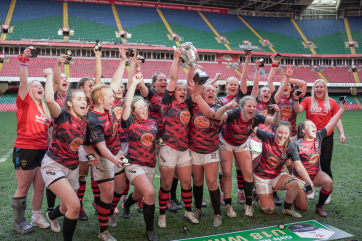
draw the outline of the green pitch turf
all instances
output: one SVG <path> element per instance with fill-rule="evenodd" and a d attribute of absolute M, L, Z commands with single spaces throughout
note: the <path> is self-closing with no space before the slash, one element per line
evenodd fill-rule
<path fill-rule="evenodd" d="M 208 203 L 208 207 L 202 209 L 202 215 L 199 225 L 192 225 L 183 218 L 183 210 L 173 213 L 167 212 L 167 229 L 161 229 L 157 227 L 158 211 L 158 204 L 156 200 L 155 230 L 161 240 L 170 240 L 216 234 L 276 225 L 280 223 L 288 223 L 297 221 L 314 219 L 326 223 L 355 235 L 354 239 L 361 240 L 362 236 L 362 180 L 361 176 L 362 166 L 362 139 L 362 128 L 360 123 L 362 111 L 345 111 L 342 120 L 347 140 L 345 144 L 340 144 L 338 131 L 334 137 L 334 151 L 332 165 L 334 176 L 334 189 L 331 204 L 324 206 L 329 217 L 321 218 L 315 212 L 315 205 L 318 201 L 319 191 L 317 191 L 315 200 L 310 200 L 307 211 L 301 212 L 303 219 L 296 219 L 282 214 L 282 207 L 277 207 L 275 213 L 271 215 L 266 215 L 261 212 L 258 206 L 254 205 L 255 210 L 253 218 L 243 217 L 243 205 L 236 203 L 237 184 L 235 175 L 233 181 L 233 207 L 239 217 L 233 219 L 226 217 L 224 206 L 221 206 L 223 221 L 223 226 L 212 228 L 213 212 L 206 184 L 204 186 L 204 200 Z M 12 150 L 16 136 L 16 118 L 15 113 L 0 113 L 0 162 L 3 157 L 9 155 L 0 165 L 0 191 L 1 195 L 0 202 L 0 240 L 27 240 L 31 241 L 38 240 L 44 241 L 49 240 L 63 240 L 62 233 L 54 233 L 49 229 L 36 228 L 34 233 L 23 235 L 17 233 L 12 230 L 13 212 L 11 206 L 11 200 L 17 186 L 14 168 L 12 162 Z M 145 226 L 142 213 L 138 213 L 136 205 L 131 210 L 131 219 L 123 219 L 120 214 L 115 216 L 118 224 L 117 228 L 109 228 L 112 235 L 119 240 L 145 240 Z M 98 240 L 98 221 L 91 203 L 93 197 L 90 184 L 90 177 L 88 179 L 84 201 L 85 210 L 89 217 L 87 222 L 78 221 L 75 233 L 74 240 L 83 240 L 87 241 Z M 26 218 L 30 223 L 31 211 L 31 189 L 28 195 L 28 207 L 26 211 Z M 154 183 L 157 194 L 159 187 L 159 172 L 157 171 Z M 180 233 L 184 224 L 189 230 L 188 234 Z M 45 215 L 46 201 L 45 196 L 41 213 Z M 306 115 L 302 114 L 298 116 L 298 122 L 304 119 Z M 279 191 L 279 197 L 284 200 L 284 192 Z M 178 198 L 180 197 L 180 185 L 177 192 Z M 60 202 L 57 198 L 56 206 Z"/>

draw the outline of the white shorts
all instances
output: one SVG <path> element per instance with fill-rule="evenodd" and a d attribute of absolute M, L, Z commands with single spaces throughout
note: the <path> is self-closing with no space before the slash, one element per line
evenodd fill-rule
<path fill-rule="evenodd" d="M 158 151 L 158 160 L 159 168 L 172 168 L 179 167 L 188 166 L 192 165 L 191 154 L 190 156 L 190 151 L 189 149 L 185 151 L 179 151 L 172 148 L 166 145 L 163 145 Z"/>
<path fill-rule="evenodd" d="M 224 151 L 239 152 L 248 151 L 250 150 L 247 141 L 243 144 L 239 146 L 234 146 L 227 143 L 222 136 L 220 132 L 219 135 L 219 151 Z"/>
<path fill-rule="evenodd" d="M 292 174 L 292 176 L 296 178 L 298 182 L 299 186 L 299 189 L 301 189 L 305 187 L 306 183 L 305 181 L 300 179 L 296 177 Z"/>
<path fill-rule="evenodd" d="M 283 175 L 289 174 L 285 172 L 282 172 L 276 177 L 272 179 L 265 179 L 261 178 L 254 173 L 253 174 L 254 180 L 254 184 L 256 191 L 257 194 L 266 194 L 273 193 L 273 189 L 279 180 Z"/>
<path fill-rule="evenodd" d="M 93 176 L 94 181 L 97 181 L 98 184 L 114 180 L 114 176 L 124 173 L 124 168 L 117 167 L 114 163 L 105 158 L 105 157 L 100 156 L 99 155 L 100 159 L 99 165 L 91 165 Z M 119 156 L 123 155 L 122 150 L 120 150 L 116 156 L 118 157 Z"/>
<path fill-rule="evenodd" d="M 86 156 L 87 156 L 87 154 L 84 149 L 83 145 L 81 145 L 80 147 L 79 145 L 78 153 L 79 161 L 82 162 L 87 162 L 89 161 Z"/>
<path fill-rule="evenodd" d="M 297 135 L 295 135 L 290 138 L 291 140 L 291 142 L 295 142 L 297 139 Z"/>
<path fill-rule="evenodd" d="M 152 184 L 155 176 L 155 168 L 144 166 L 136 165 L 131 164 L 131 165 L 126 167 L 125 169 L 125 173 L 127 178 L 133 186 L 132 182 L 137 176 L 142 174 L 146 174 Z"/>
<path fill-rule="evenodd" d="M 121 145 L 121 150 L 124 156 L 126 156 L 128 152 L 128 142 L 122 142 Z"/>
<path fill-rule="evenodd" d="M 248 139 L 248 142 L 250 149 L 251 154 L 256 155 L 260 155 L 262 152 L 262 142 L 260 142 L 253 140 L 250 136 Z"/>
<path fill-rule="evenodd" d="M 79 188 L 79 167 L 78 167 L 74 170 L 72 170 L 62 165 L 55 161 L 46 154 L 45 155 L 41 164 L 41 173 L 46 187 L 47 187 L 53 183 L 63 178 L 67 178 L 71 186 L 72 186 L 74 190 L 78 190 Z"/>
<path fill-rule="evenodd" d="M 207 154 L 200 154 L 195 152 L 191 150 L 190 151 L 192 159 L 192 164 L 195 165 L 204 165 L 210 163 L 216 162 L 220 162 L 219 150 L 217 150 L 214 152 Z"/>

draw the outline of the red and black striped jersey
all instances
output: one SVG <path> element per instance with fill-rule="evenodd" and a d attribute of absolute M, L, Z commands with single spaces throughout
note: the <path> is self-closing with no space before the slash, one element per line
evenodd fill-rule
<path fill-rule="evenodd" d="M 297 148 L 301 162 L 308 173 L 311 179 L 313 180 L 318 173 L 320 169 L 320 161 L 321 147 L 322 141 L 327 135 L 328 134 L 325 128 L 323 128 L 317 132 L 316 137 L 315 139 L 311 141 L 307 141 L 302 138 L 294 142 Z M 297 178 L 302 179 L 295 169 L 293 169 L 293 173 Z"/>
<path fill-rule="evenodd" d="M 74 170 L 78 167 L 79 163 L 78 152 L 79 146 L 83 144 L 85 140 L 86 136 L 87 128 L 87 122 L 82 119 L 78 119 L 73 116 L 68 112 L 62 109 L 59 117 L 53 119 L 53 123 L 54 127 L 53 132 L 53 138 L 51 143 L 47 151 L 47 155 L 55 161 L 68 168 Z"/>
<path fill-rule="evenodd" d="M 292 132 L 291 135 L 294 136 L 297 134 L 296 125 L 296 120 L 297 114 L 294 110 L 294 99 L 291 97 L 286 97 L 282 96 L 278 105 L 280 109 L 281 115 L 281 120 L 283 120 L 287 121 L 291 124 L 292 128 Z"/>
<path fill-rule="evenodd" d="M 154 119 L 150 118 L 146 120 L 141 120 L 135 119 L 130 116 L 126 121 L 122 119 L 121 124 L 124 129 L 127 136 L 128 142 L 128 152 L 127 157 L 130 161 L 130 163 L 142 166 L 155 167 L 156 163 L 154 144 L 157 138 L 158 129 L 158 125 Z"/>
<path fill-rule="evenodd" d="M 208 154 L 216 151 L 219 147 L 218 128 L 219 130 L 220 120 L 210 119 L 203 115 L 198 105 L 196 105 L 190 109 L 191 113 L 191 120 L 189 126 L 188 139 L 189 137 L 189 146 L 191 150 L 197 153 L 202 154 Z M 222 106 L 219 105 L 214 105 L 210 107 L 216 111 Z"/>
<path fill-rule="evenodd" d="M 117 119 L 115 114 L 111 111 L 106 111 L 103 113 L 99 113 L 93 109 L 89 112 L 88 117 L 88 125 L 87 140 L 83 145 L 87 145 L 91 144 L 93 148 L 94 148 L 98 155 L 103 156 L 95 145 L 104 141 L 107 147 L 113 155 L 117 154 L 121 148 L 121 143 L 118 137 L 118 129 L 119 123 Z"/>
<path fill-rule="evenodd" d="M 225 141 L 229 144 L 233 146 L 239 146 L 245 143 L 255 127 L 258 126 L 258 127 L 265 122 L 266 116 L 261 114 L 257 113 L 253 116 L 253 118 L 246 122 L 243 121 L 241 115 L 241 108 L 235 108 L 226 112 L 228 116 L 226 122 L 226 126 L 222 129 L 221 134 Z"/>
<path fill-rule="evenodd" d="M 272 179 L 278 176 L 281 172 L 285 171 L 284 165 L 286 160 L 290 158 L 290 153 L 294 153 L 290 150 L 293 148 L 296 149 L 295 145 L 288 145 L 287 149 L 283 157 L 282 154 L 284 149 L 284 145 L 280 146 L 276 144 L 275 139 L 276 134 L 272 134 L 264 130 L 257 128 L 257 136 L 262 142 L 262 152 L 260 161 L 254 171 L 255 174 L 261 178 L 266 179 Z"/>
<path fill-rule="evenodd" d="M 169 92 L 166 90 L 163 96 L 162 101 L 162 117 L 164 129 L 162 136 L 165 144 L 174 149 L 180 151 L 185 151 L 189 149 L 188 136 L 189 123 L 191 116 L 189 111 L 195 103 L 193 103 L 191 97 L 187 98 L 185 102 L 181 103 L 174 98 L 174 92 Z"/>
<path fill-rule="evenodd" d="M 153 89 L 149 89 L 149 91 L 148 95 L 145 99 L 149 102 L 149 117 L 154 119 L 157 122 L 158 126 L 159 134 L 158 132 L 158 137 L 161 137 L 163 132 L 162 113 L 162 103 L 161 105 L 162 98 L 164 94 L 158 93 Z"/>
<path fill-rule="evenodd" d="M 63 109 L 65 109 L 65 105 L 64 100 L 65 102 L 66 93 L 61 93 L 58 91 L 56 91 L 55 95 L 54 93 L 54 98 L 55 102 L 59 104 L 59 106 Z"/>
<path fill-rule="evenodd" d="M 86 99 L 87 103 L 87 107 L 88 107 L 92 104 L 91 99 L 87 97 Z"/>
<path fill-rule="evenodd" d="M 124 106 L 124 98 L 118 98 L 117 100 L 116 98 L 112 105 L 112 107 L 111 109 L 114 114 L 119 122 L 118 131 L 118 136 L 119 140 L 123 143 L 123 142 L 127 142 L 125 134 L 123 129 L 121 126 L 121 119 L 122 113 Z"/>
<path fill-rule="evenodd" d="M 268 111 L 268 105 L 275 104 L 275 102 L 274 98 L 275 92 L 273 92 L 271 97 L 269 101 L 267 102 L 263 102 L 258 100 L 258 98 L 255 100 L 257 100 L 256 111 L 257 112 L 266 116 L 270 116 L 271 115 L 267 113 Z M 262 124 L 257 127 L 270 133 L 273 133 L 272 126 L 273 125 L 267 124 Z M 255 141 L 260 142 L 262 141 L 258 138 L 253 134 L 252 133 L 251 138 Z"/>
<path fill-rule="evenodd" d="M 222 102 L 223 105 L 225 105 L 233 100 L 237 103 L 239 104 L 240 99 L 241 99 L 247 94 L 242 93 L 242 92 L 239 87 L 237 94 L 235 95 L 230 95 L 222 97 L 221 96 L 219 100 Z"/>

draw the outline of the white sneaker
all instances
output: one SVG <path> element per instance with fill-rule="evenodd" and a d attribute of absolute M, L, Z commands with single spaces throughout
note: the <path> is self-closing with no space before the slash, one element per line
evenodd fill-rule
<path fill-rule="evenodd" d="M 302 218 L 301 214 L 300 214 L 293 209 L 293 207 L 290 209 L 284 209 L 283 207 L 282 213 L 286 215 L 290 215 L 290 216 L 298 218 Z"/>
<path fill-rule="evenodd" d="M 307 199 L 312 200 L 314 200 L 315 192 L 315 190 L 313 190 L 313 192 L 307 196 Z"/>
<path fill-rule="evenodd" d="M 165 214 L 163 215 L 159 215 L 158 223 L 158 227 L 161 228 L 166 228 L 166 216 Z"/>
<path fill-rule="evenodd" d="M 184 218 L 190 222 L 190 223 L 195 224 L 199 224 L 199 221 L 195 218 L 194 213 L 186 211 L 185 210 L 184 217 Z"/>
<path fill-rule="evenodd" d="M 107 230 L 103 232 L 98 234 L 98 238 L 103 241 L 117 241 L 117 239 L 112 236 L 109 232 L 108 230 Z"/>
<path fill-rule="evenodd" d="M 328 205 L 331 201 L 331 193 L 325 202 L 325 205 Z"/>
<path fill-rule="evenodd" d="M 230 204 L 228 204 L 224 207 L 226 208 L 226 212 L 227 216 L 233 218 L 237 217 L 236 213 L 235 212 Z"/>
<path fill-rule="evenodd" d="M 252 217 L 253 215 L 253 206 L 245 205 L 244 208 L 245 213 L 243 214 L 246 216 Z"/>
<path fill-rule="evenodd" d="M 57 219 L 53 220 L 52 221 L 49 217 L 49 212 L 46 213 L 46 218 L 47 218 L 50 224 L 51 228 L 52 231 L 55 232 L 61 232 L 61 228 L 58 220 Z"/>
<path fill-rule="evenodd" d="M 40 214 L 37 219 L 34 219 L 34 217 L 31 218 L 32 220 L 30 224 L 34 227 L 47 228 L 51 227 L 50 226 L 50 224 L 43 218 L 41 214 Z"/>

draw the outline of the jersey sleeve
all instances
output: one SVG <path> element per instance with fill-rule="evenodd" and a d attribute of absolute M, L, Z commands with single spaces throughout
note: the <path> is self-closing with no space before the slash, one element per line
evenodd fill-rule
<path fill-rule="evenodd" d="M 229 110 L 225 113 L 228 115 L 227 120 L 227 121 L 231 121 L 240 117 L 240 110 L 239 108 L 235 108 L 231 110 Z"/>
<path fill-rule="evenodd" d="M 258 128 L 257 129 L 256 134 L 259 139 L 263 141 L 266 141 L 268 139 L 273 139 L 275 135 L 271 134 L 266 131 L 262 130 Z"/>
<path fill-rule="evenodd" d="M 153 93 L 151 92 L 153 92 L 149 87 L 148 91 L 148 95 L 145 97 L 144 98 L 145 100 L 150 101 L 150 100 L 152 97 Z"/>
<path fill-rule="evenodd" d="M 245 94 L 243 93 L 239 87 L 237 94 L 238 98 L 241 99 L 247 94 Z"/>
<path fill-rule="evenodd" d="M 311 97 L 306 97 L 308 98 L 304 98 L 300 104 L 300 105 L 304 107 L 305 110 L 307 110 L 308 104 L 309 106 L 310 98 Z"/>
<path fill-rule="evenodd" d="M 326 129 L 324 128 L 318 131 L 316 137 L 317 135 L 317 139 L 322 140 L 328 135 L 326 134 L 328 134 Z"/>
<path fill-rule="evenodd" d="M 170 105 L 172 102 L 174 98 L 174 91 L 170 92 L 166 89 L 162 98 L 161 103 L 164 105 Z"/>
<path fill-rule="evenodd" d="M 70 120 L 71 116 L 70 117 L 70 113 L 66 112 L 65 110 L 61 109 L 61 114 L 56 118 L 54 118 L 54 124 L 61 124 Z"/>
<path fill-rule="evenodd" d="M 105 141 L 103 130 L 103 128 L 98 118 L 92 115 L 88 115 L 88 131 L 90 138 L 93 142 L 95 145 L 103 141 Z"/>
<path fill-rule="evenodd" d="M 264 124 L 265 122 L 265 120 L 267 116 L 264 115 L 259 113 L 255 113 L 254 117 L 253 117 L 254 119 L 253 128 L 259 125 L 260 124 Z"/>
<path fill-rule="evenodd" d="M 127 120 L 125 120 L 121 119 L 121 127 L 124 128 L 128 128 L 131 124 L 133 121 L 133 117 L 132 119 L 131 114 Z"/>
<path fill-rule="evenodd" d="M 272 104 L 276 104 L 275 100 L 275 96 L 276 92 L 274 91 L 271 95 L 270 101 Z"/>
<path fill-rule="evenodd" d="M 22 108 L 20 107 L 27 104 L 29 100 L 28 101 L 29 97 L 30 99 L 29 92 L 23 100 L 22 100 L 19 94 L 18 92 L 16 100 L 16 104 L 17 108 Z"/>
<path fill-rule="evenodd" d="M 291 158 L 292 162 L 296 161 L 300 161 L 301 160 L 299 154 L 298 147 L 296 143 L 289 143 L 288 147 L 289 151 L 289 158 Z"/>
<path fill-rule="evenodd" d="M 195 104 L 192 100 L 192 97 L 191 96 L 186 99 L 186 104 L 188 108 L 189 111 L 198 104 L 196 102 Z"/>

